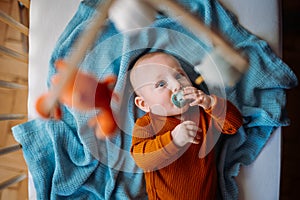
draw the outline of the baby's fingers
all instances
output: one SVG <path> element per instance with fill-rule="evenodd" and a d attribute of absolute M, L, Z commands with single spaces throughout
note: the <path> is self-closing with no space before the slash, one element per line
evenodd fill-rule
<path fill-rule="evenodd" d="M 201 139 L 201 136 L 197 134 L 193 137 L 191 137 L 190 143 L 197 144 L 199 144 Z"/>
<path fill-rule="evenodd" d="M 184 122 L 185 127 L 188 132 L 189 142 L 195 144 L 199 144 L 200 142 L 201 136 L 196 133 L 201 132 L 202 132 L 202 129 L 198 127 L 196 123 L 191 121 L 188 121 Z"/>
<path fill-rule="evenodd" d="M 184 88 L 184 92 L 185 94 L 196 93 L 194 92 L 198 91 L 198 89 L 194 87 L 190 86 Z"/>
<path fill-rule="evenodd" d="M 204 101 L 205 95 L 205 93 L 200 90 L 197 89 L 192 87 L 187 87 L 189 88 L 185 88 L 184 93 L 184 99 L 190 99 L 191 101 L 190 106 L 192 106 L 200 104 Z"/>
<path fill-rule="evenodd" d="M 193 101 L 188 105 L 193 106 L 194 106 L 202 104 L 204 100 L 204 96 L 196 96 L 194 100 L 195 101 Z"/>
<path fill-rule="evenodd" d="M 195 122 L 191 121 L 186 121 L 182 123 L 185 127 L 186 130 L 193 131 L 197 131 L 198 127 Z"/>
<path fill-rule="evenodd" d="M 202 129 L 198 127 L 198 126 L 195 122 L 191 121 L 185 121 L 181 124 L 183 124 L 187 130 L 191 131 L 202 132 Z"/>

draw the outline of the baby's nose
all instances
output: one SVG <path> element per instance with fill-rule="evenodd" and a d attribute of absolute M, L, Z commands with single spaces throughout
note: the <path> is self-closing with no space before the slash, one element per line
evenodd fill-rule
<path fill-rule="evenodd" d="M 171 89 L 173 93 L 175 93 L 179 91 L 182 87 L 181 83 L 177 80 L 173 80 L 171 86 L 172 88 Z"/>

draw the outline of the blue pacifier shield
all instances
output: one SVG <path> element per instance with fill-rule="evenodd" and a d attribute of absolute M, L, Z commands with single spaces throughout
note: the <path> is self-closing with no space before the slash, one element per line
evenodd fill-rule
<path fill-rule="evenodd" d="M 179 91 L 179 92 L 172 95 L 171 100 L 172 98 L 172 103 L 176 106 L 180 108 L 181 108 L 186 105 L 187 101 L 183 98 L 183 91 Z"/>

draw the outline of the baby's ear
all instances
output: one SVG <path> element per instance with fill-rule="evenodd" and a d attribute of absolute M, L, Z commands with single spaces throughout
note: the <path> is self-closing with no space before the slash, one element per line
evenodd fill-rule
<path fill-rule="evenodd" d="M 148 105 L 143 98 L 144 97 L 138 96 L 136 97 L 135 98 L 135 104 L 137 107 L 145 112 L 149 112 L 150 110 Z"/>

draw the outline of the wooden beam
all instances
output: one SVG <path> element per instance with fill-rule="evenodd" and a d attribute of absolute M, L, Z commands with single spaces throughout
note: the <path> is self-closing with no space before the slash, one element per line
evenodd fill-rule
<path fill-rule="evenodd" d="M 29 9 L 30 7 L 30 0 L 18 0 L 21 4 L 22 2 L 22 6 L 23 5 L 27 8 Z"/>
<path fill-rule="evenodd" d="M 26 115 L 22 114 L 0 114 L 0 121 L 11 120 L 25 119 L 26 117 Z"/>
<path fill-rule="evenodd" d="M 21 84 L 9 82 L 7 81 L 0 80 L 0 87 L 12 89 L 24 89 L 28 87 L 26 86 Z"/>
<path fill-rule="evenodd" d="M 20 150 L 22 147 L 20 144 L 16 144 L 18 145 L 15 145 L 7 147 L 0 148 L 0 156 L 13 152 Z"/>
<path fill-rule="evenodd" d="M 0 22 L 1 20 L 4 24 L 5 23 L 19 31 L 25 35 L 28 36 L 29 32 L 29 31 L 28 27 L 25 26 L 7 14 L 1 10 L 0 11 Z"/>
<path fill-rule="evenodd" d="M 25 55 L 10 49 L 1 45 L 0 46 L 0 54 L 10 57 L 11 57 L 17 60 L 21 61 L 25 63 L 28 63 L 28 55 Z"/>
<path fill-rule="evenodd" d="M 0 186 L 0 190 L 2 190 L 10 186 L 11 185 L 12 185 L 21 181 L 25 179 L 27 176 L 26 174 L 20 174 L 22 175 L 15 176 L 12 178 L 8 180 L 1 183 Z"/>

